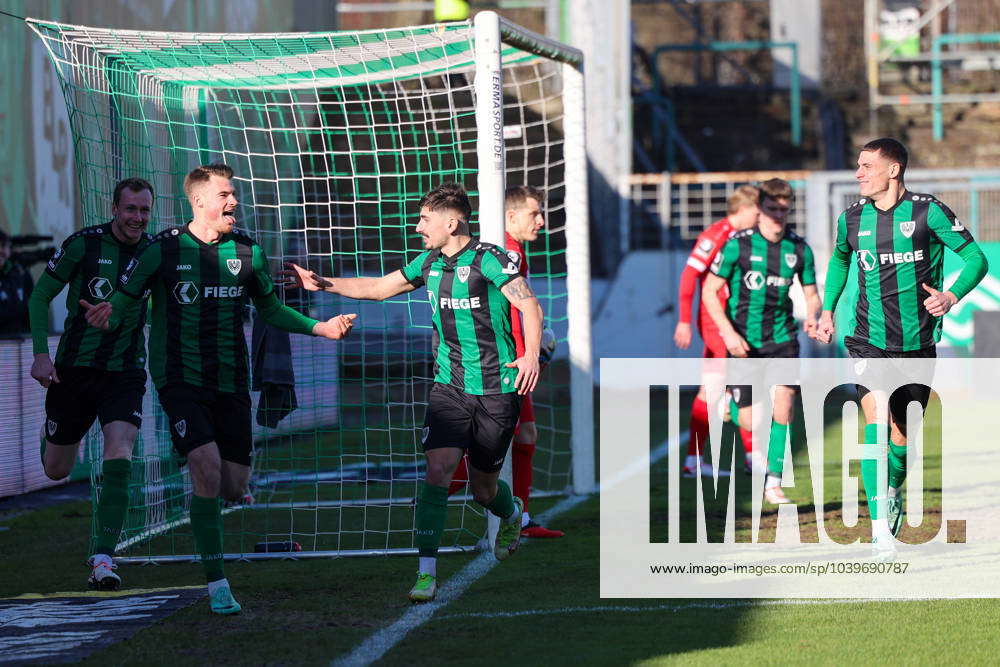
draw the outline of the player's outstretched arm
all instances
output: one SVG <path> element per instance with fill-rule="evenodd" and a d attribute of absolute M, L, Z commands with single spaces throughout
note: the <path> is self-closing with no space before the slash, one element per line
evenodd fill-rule
<path fill-rule="evenodd" d="M 719 301 L 718 293 L 726 284 L 725 279 L 713 273 L 709 273 L 705 279 L 701 299 L 711 318 L 718 328 L 731 355 L 739 358 L 746 357 L 750 349 L 749 345 L 746 341 L 735 329 L 725 313 L 723 304 Z"/>
<path fill-rule="evenodd" d="M 502 286 L 501 291 L 508 300 L 522 315 L 524 342 L 524 354 L 513 362 L 507 364 L 507 367 L 515 367 L 519 369 L 514 383 L 520 395 L 525 395 L 533 391 L 537 383 L 540 371 L 538 358 L 541 343 L 543 312 L 538 300 L 526 279 L 521 275 Z"/>
<path fill-rule="evenodd" d="M 323 277 L 305 268 L 293 263 L 285 263 L 285 270 L 278 273 L 280 283 L 286 287 L 293 287 L 313 291 L 324 291 L 359 300 L 376 300 L 381 301 L 399 294 L 411 291 L 415 288 L 400 271 L 395 271 L 380 277 L 367 277 L 345 278 Z"/>

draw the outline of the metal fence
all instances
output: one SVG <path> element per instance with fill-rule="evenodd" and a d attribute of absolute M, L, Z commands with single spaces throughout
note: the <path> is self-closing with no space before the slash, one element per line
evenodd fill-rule
<path fill-rule="evenodd" d="M 824 273 L 834 237 L 836 221 L 840 213 L 859 197 L 857 184 L 852 171 L 761 171 L 757 172 L 736 172 L 635 174 L 628 178 L 627 188 L 631 215 L 623 221 L 620 237 L 622 254 L 641 249 L 689 249 L 696 236 L 713 222 L 726 216 L 726 199 L 739 185 L 759 183 L 770 178 L 783 178 L 791 184 L 795 193 L 790 222 L 792 228 L 807 239 L 816 255 L 818 269 Z M 912 191 L 932 194 L 949 206 L 980 242 L 1000 242 L 1000 170 L 948 169 L 944 170 L 912 169 L 907 172 L 907 188 Z"/>

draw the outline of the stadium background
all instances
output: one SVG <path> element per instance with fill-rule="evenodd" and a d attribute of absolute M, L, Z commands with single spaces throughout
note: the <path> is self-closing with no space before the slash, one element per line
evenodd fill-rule
<path fill-rule="evenodd" d="M 1000 143 L 995 142 L 999 61 L 995 42 L 949 45 L 942 35 L 991 33 L 1000 28 L 1000 0 L 848 0 L 642 1 L 610 3 L 569 0 L 565 2 L 511 3 L 501 13 L 526 27 L 562 38 L 586 51 L 588 62 L 588 145 L 591 173 L 591 245 L 594 356 L 679 356 L 672 343 L 678 276 L 691 243 L 704 226 L 725 215 L 725 197 L 738 185 L 776 175 L 791 181 L 796 190 L 794 224 L 815 247 L 821 284 L 835 215 L 855 194 L 851 167 L 859 144 L 875 136 L 896 136 L 911 150 L 910 188 L 937 194 L 969 225 L 995 267 L 1000 267 Z M 45 234 L 60 240 L 78 228 L 78 200 L 65 107 L 45 52 L 21 23 L 4 17 L 0 24 L 0 142 L 7 159 L 0 163 L 0 226 L 13 234 Z M 0 9 L 22 16 L 117 28 L 218 32 L 366 29 L 430 23 L 434 13 L 413 3 L 229 1 L 224 5 L 180 0 L 47 2 L 5 0 Z M 0 340 L 0 371 L 5 379 L 0 414 L 15 416 L 0 429 L 0 497 L 24 493 L 52 484 L 41 475 L 35 451 L 42 392 L 27 376 L 31 356 L 26 344 Z M 996 269 L 945 323 L 947 354 L 984 354 L 995 343 L 982 333 L 997 326 L 989 311 L 1000 311 L 1000 270 Z M 956 94 L 962 100 L 942 105 L 943 141 L 936 141 L 933 107 L 920 101 L 933 93 L 930 53 L 936 40 L 943 45 L 943 95 Z M 797 41 L 799 95 L 795 95 L 789 49 L 774 45 Z M 881 34 L 880 53 L 873 57 L 864 44 L 873 30 Z M 912 38 L 910 6 L 927 20 Z M 56 300 L 52 322 L 63 321 Z"/>

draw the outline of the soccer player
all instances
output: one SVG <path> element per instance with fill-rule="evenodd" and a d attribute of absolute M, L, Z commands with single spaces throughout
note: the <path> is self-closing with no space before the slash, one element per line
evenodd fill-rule
<path fill-rule="evenodd" d="M 104 333 L 88 327 L 80 302 L 99 303 L 108 298 L 131 260 L 151 241 L 147 229 L 154 200 L 153 186 L 143 179 L 131 178 L 120 181 L 113 190 L 111 222 L 85 228 L 69 236 L 48 263 L 30 299 L 29 308 L 34 357 L 30 375 L 46 389 L 46 420 L 41 439 L 41 456 L 45 475 L 54 480 L 64 479 L 73 468 L 82 439 L 97 418 L 101 425 L 103 436 L 102 490 L 96 507 L 97 537 L 94 552 L 86 562 L 91 569 L 88 586 L 102 590 L 117 590 L 122 583 L 112 560 L 128 508 L 128 486 L 133 446 L 141 421 L 146 378 L 145 367 L 144 308 L 137 312 L 135 326 L 126 331 Z M 48 349 L 49 304 L 68 284 L 67 313 L 54 364 Z"/>
<path fill-rule="evenodd" d="M 211 611 L 220 614 L 237 613 L 241 607 L 233 596 L 223 568 L 223 529 L 219 497 L 234 503 L 245 497 L 252 455 L 251 402 L 248 390 L 248 356 L 243 326 L 243 311 L 250 298 L 265 321 L 290 332 L 340 339 L 349 333 L 355 315 L 341 315 L 322 323 L 300 314 L 278 302 L 263 250 L 249 237 L 234 230 L 237 201 L 231 180 L 233 172 L 227 165 L 208 165 L 196 168 L 185 177 L 184 190 L 195 214 L 188 224 L 161 232 L 131 264 L 111 298 L 95 306 L 86 305 L 88 322 L 117 336 L 130 335 L 143 294 L 151 290 L 152 312 L 149 357 L 152 377 L 169 422 L 173 446 L 188 464 L 193 488 L 189 517 L 208 585 Z"/>
<path fill-rule="evenodd" d="M 433 600 L 436 593 L 436 556 L 446 519 L 448 487 L 464 451 L 468 450 L 471 488 L 474 499 L 502 521 L 494 546 L 494 557 L 504 561 L 519 546 L 523 503 L 499 477 L 519 416 L 521 398 L 529 394 L 537 384 L 543 311 L 520 269 L 520 257 L 470 236 L 471 205 L 464 189 L 456 183 L 445 183 L 424 194 L 419 203 L 420 217 L 416 229 L 427 249 L 400 270 L 379 277 L 325 278 L 291 263 L 283 274 L 289 285 L 313 291 L 323 290 L 350 298 L 382 300 L 425 286 L 431 305 L 435 355 L 434 376 L 421 437 L 428 466 L 416 505 L 416 540 L 419 551 L 418 578 L 408 596 L 413 603 Z M 510 304 L 522 314 L 525 350 L 519 357 L 511 330 Z"/>
<path fill-rule="evenodd" d="M 949 208 L 931 195 L 909 192 L 903 181 L 909 153 L 898 140 L 881 137 L 862 146 L 855 175 L 862 197 L 838 217 L 836 242 L 827 273 L 824 303 L 815 338 L 829 344 L 834 332 L 833 313 L 846 283 L 852 253 L 858 262 L 858 298 L 854 329 L 844 341 L 851 358 L 935 358 L 944 315 L 979 283 L 988 271 L 988 262 L 968 231 Z M 861 474 L 872 521 L 873 555 L 877 560 L 892 560 L 897 555 L 893 539 L 902 525 L 903 508 L 902 487 L 906 473 L 906 405 L 915 400 L 926 408 L 930 391 L 925 384 L 908 384 L 893 393 L 889 400 L 889 415 L 878 416 L 876 396 L 858 384 L 859 397 L 866 421 L 864 443 L 875 450 L 887 450 L 888 488 L 877 489 L 877 460 L 862 459 Z M 945 245 L 965 260 L 964 268 L 951 286 L 943 288 L 943 258 Z M 878 500 L 886 498 L 886 516 L 879 516 Z"/>
<path fill-rule="evenodd" d="M 799 348 L 789 291 L 797 275 L 806 299 L 807 313 L 802 327 L 811 336 L 815 330 L 817 314 L 821 306 L 816 285 L 813 253 L 805 241 L 785 226 L 793 195 L 790 185 L 784 180 L 775 178 L 761 183 L 759 199 L 760 216 L 757 228 L 740 232 L 729 241 L 715 259 L 704 285 L 702 299 L 725 342 L 729 356 L 745 358 L 798 358 Z M 746 387 L 732 387 L 733 397 L 739 407 L 739 428 L 745 451 L 747 472 L 757 467 L 766 471 L 764 500 L 774 504 L 788 502 L 780 486 L 788 427 L 793 414 L 794 387 L 779 384 L 775 389 L 772 418 L 766 459 L 753 447 L 752 432 L 753 397 Z M 718 294 L 728 282 L 730 295 L 725 306 L 719 301 Z"/>
<path fill-rule="evenodd" d="M 697 287 L 700 293 L 706 275 L 720 249 L 735 233 L 755 227 L 759 218 L 758 189 L 747 184 L 737 188 L 727 199 L 727 217 L 717 221 L 699 235 L 681 276 L 678 299 L 679 305 L 679 320 L 674 331 L 674 343 L 681 349 L 688 349 L 692 339 L 692 302 Z M 690 421 L 690 436 L 687 456 L 683 470 L 684 477 L 712 476 L 712 466 L 702 462 L 702 453 L 709 434 L 708 409 L 704 384 L 699 389 L 692 405 Z M 703 299 L 699 304 L 698 323 L 699 331 L 704 342 L 703 357 L 707 359 L 724 359 L 727 355 L 726 346 L 718 329 L 708 312 Z M 729 296 L 727 287 L 723 286 L 719 293 L 719 301 L 724 304 Z M 728 475 L 728 471 L 719 471 L 722 476 Z"/>
<path fill-rule="evenodd" d="M 521 531 L 522 537 L 537 538 L 556 538 L 565 535 L 562 531 L 549 529 L 532 520 L 528 510 L 530 490 L 533 476 L 532 461 L 536 446 L 537 434 L 532 398 L 529 393 L 522 398 L 520 415 L 515 430 L 511 451 L 513 492 L 524 504 Z M 528 278 L 528 266 L 525 244 L 536 240 L 545 223 L 542 207 L 545 194 L 532 186 L 515 186 L 507 189 L 505 195 L 505 246 L 508 253 L 516 253 L 520 260 L 520 274 Z M 524 352 L 524 338 L 522 320 L 516 308 L 511 308 L 511 320 L 517 356 L 522 356 Z M 467 456 L 463 456 L 449 486 L 449 496 L 463 488 L 468 480 Z"/>

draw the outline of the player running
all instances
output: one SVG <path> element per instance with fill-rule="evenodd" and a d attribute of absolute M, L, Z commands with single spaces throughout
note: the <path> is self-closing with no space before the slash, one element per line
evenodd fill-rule
<path fill-rule="evenodd" d="M 150 371 L 169 422 L 173 446 L 188 464 L 193 488 L 190 510 L 191 526 L 207 580 L 211 611 L 229 615 L 242 609 L 233 596 L 223 568 L 223 527 L 219 497 L 235 503 L 246 495 L 253 449 L 248 378 L 248 357 L 242 317 L 249 299 L 268 323 L 290 332 L 340 339 L 350 331 L 355 315 L 341 315 L 323 323 L 302 315 L 278 302 L 263 250 L 249 237 L 234 230 L 237 201 L 231 179 L 234 171 L 226 165 L 206 165 L 192 170 L 184 180 L 184 190 L 195 214 L 188 224 L 161 232 L 131 264 L 111 298 L 94 306 L 82 302 L 88 323 L 122 337 L 134 328 L 144 293 L 152 292 L 152 316 L 149 353 Z"/>
<path fill-rule="evenodd" d="M 522 537 L 537 538 L 558 538 L 564 535 L 563 531 L 549 529 L 532 520 L 528 510 L 530 490 L 533 476 L 532 460 L 536 448 L 537 436 L 536 423 L 531 393 L 522 398 L 520 414 L 514 435 L 511 451 L 513 494 L 524 502 L 521 530 Z M 515 186 L 507 189 L 505 195 L 505 246 L 508 253 L 516 253 L 519 259 L 520 273 L 527 279 L 528 267 L 525 244 L 536 240 L 545 223 L 542 207 L 545 194 L 532 186 Z M 511 307 L 511 321 L 517 356 L 522 356 L 524 352 L 524 341 L 523 326 L 519 311 Z M 469 480 L 466 455 L 461 459 L 448 490 L 450 496 L 463 488 Z"/>
<path fill-rule="evenodd" d="M 34 356 L 30 375 L 46 389 L 46 420 L 41 439 L 41 457 L 46 476 L 57 481 L 69 475 L 76 461 L 81 440 L 96 419 L 100 420 L 103 438 L 102 489 L 96 508 L 97 538 L 94 550 L 87 563 L 91 570 L 87 585 L 100 590 L 116 590 L 122 585 L 113 558 L 128 508 L 128 487 L 133 446 L 141 421 L 146 379 L 145 366 L 144 308 L 137 311 L 135 325 L 126 331 L 100 332 L 88 326 L 81 300 L 89 304 L 99 303 L 108 298 L 134 256 L 145 248 L 152 238 L 146 231 L 154 200 L 153 185 L 136 177 L 117 182 L 112 195 L 112 220 L 105 224 L 88 227 L 69 236 L 49 262 L 30 298 L 29 307 Z M 48 350 L 49 305 L 68 283 L 67 313 L 54 364 Z"/>
<path fill-rule="evenodd" d="M 770 358 L 798 358 L 799 352 L 790 289 L 797 275 L 805 296 L 807 312 L 802 328 L 812 336 L 816 326 L 816 317 L 821 305 L 816 286 L 813 253 L 805 241 L 785 226 L 793 195 L 790 185 L 785 180 L 774 178 L 760 184 L 760 216 L 757 228 L 740 232 L 729 241 L 715 259 L 704 285 L 702 299 L 725 342 L 728 353 L 733 357 Z M 775 389 L 772 420 L 766 459 L 753 448 L 752 431 L 753 398 L 747 387 L 732 387 L 733 397 L 739 408 L 739 429 L 744 448 L 747 472 L 757 468 L 766 471 L 764 499 L 771 504 L 789 502 L 780 487 L 788 428 L 793 412 L 794 386 L 778 385 Z M 723 305 L 717 295 L 728 283 L 730 297 Z"/>
<path fill-rule="evenodd" d="M 817 340 L 829 344 L 834 332 L 833 313 L 846 283 L 853 253 L 858 263 L 858 300 L 852 330 L 844 341 L 851 358 L 935 358 L 944 315 L 979 283 L 988 271 L 988 262 L 968 231 L 950 209 L 931 195 L 909 192 L 903 181 L 909 153 L 896 139 L 880 138 L 865 144 L 859 154 L 856 176 L 862 198 L 839 215 L 836 242 L 827 273 L 824 303 L 816 334 Z M 903 507 L 902 485 L 906 475 L 906 405 L 915 400 L 925 409 L 931 392 L 925 384 L 908 384 L 895 391 L 889 399 L 889 415 L 878 419 L 875 394 L 858 384 L 858 392 L 866 422 L 864 444 L 880 457 L 887 457 L 888 487 L 877 488 L 877 458 L 862 458 L 861 475 L 872 520 L 872 546 L 875 559 L 886 561 L 896 558 L 894 539 L 902 525 Z M 943 291 L 943 258 L 946 245 L 966 262 L 956 281 Z M 886 515 L 882 517 L 877 504 L 885 497 Z"/>
<path fill-rule="evenodd" d="M 717 221 L 699 235 L 681 276 L 678 299 L 679 305 L 679 320 L 674 331 L 674 343 L 681 349 L 688 349 L 692 339 L 692 304 L 695 291 L 701 292 L 707 272 L 719 251 L 735 233 L 755 227 L 759 218 L 758 189 L 748 184 L 737 188 L 727 199 L 727 217 Z M 708 410 L 705 385 L 701 385 L 692 405 L 690 421 L 690 436 L 687 456 L 682 473 L 685 477 L 712 476 L 712 466 L 702 462 L 702 453 L 709 434 Z M 725 343 L 702 298 L 699 305 L 698 326 L 704 345 L 703 357 L 707 359 L 725 359 L 727 354 Z M 719 301 L 724 304 L 728 298 L 728 287 L 724 285 L 719 294 Z M 712 375 L 714 371 L 706 369 L 704 376 Z M 719 471 L 720 476 L 728 476 L 729 471 Z"/>
<path fill-rule="evenodd" d="M 468 450 L 471 491 L 474 499 L 502 521 L 494 546 L 494 557 L 504 561 L 519 546 L 523 503 L 499 477 L 518 419 L 521 399 L 533 390 L 537 382 L 543 311 L 520 269 L 521 258 L 471 236 L 468 221 L 472 213 L 468 197 L 461 185 L 446 182 L 424 195 L 419 202 L 420 216 L 416 229 L 427 249 L 401 269 L 381 277 L 325 278 L 291 263 L 283 273 L 290 285 L 313 291 L 321 290 L 357 299 L 383 300 L 425 286 L 431 304 L 435 354 L 434 375 L 421 436 L 428 469 L 417 500 L 415 522 L 419 561 L 418 577 L 408 596 L 412 602 L 429 602 L 436 596 L 436 557 L 446 519 L 448 487 L 464 451 Z M 511 305 L 522 313 L 525 351 L 518 357 L 511 329 Z"/>

